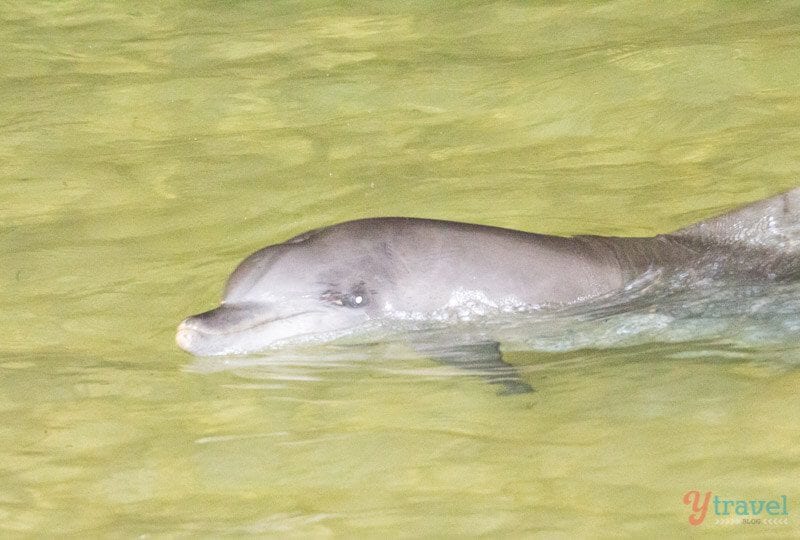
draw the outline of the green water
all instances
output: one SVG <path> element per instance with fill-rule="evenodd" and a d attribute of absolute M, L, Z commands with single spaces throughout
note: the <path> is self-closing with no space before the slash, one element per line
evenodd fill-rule
<path fill-rule="evenodd" d="M 740 348 L 707 342 L 509 356 L 539 392 L 505 399 L 477 379 L 453 375 L 425 358 L 198 373 L 172 340 L 179 319 L 214 306 L 227 273 L 250 251 L 314 227 L 363 216 L 403 215 L 477 222 L 556 234 L 651 235 L 796 185 L 800 161 L 800 9 L 796 2 L 620 2 L 369 3 L 357 8 L 334 2 L 210 2 L 162 3 L 22 2 L 0 6 L 0 205 L 0 530 L 4 534 L 174 537 L 260 534 L 305 537 L 449 536 L 468 535 L 545 537 L 610 536 L 672 537 L 689 533 L 797 536 L 800 468 L 800 370 L 796 342 Z M 712 513 L 700 527 L 690 527 L 682 495 L 691 489 L 737 499 L 789 498 L 789 525 L 716 525 Z"/>

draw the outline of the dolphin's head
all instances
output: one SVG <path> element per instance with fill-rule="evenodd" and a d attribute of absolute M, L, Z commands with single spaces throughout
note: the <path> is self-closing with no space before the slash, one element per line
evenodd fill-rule
<path fill-rule="evenodd" d="M 385 268 L 365 251 L 363 245 L 349 253 L 328 242 L 313 241 L 313 235 L 307 234 L 282 244 L 267 247 L 251 255 L 241 263 L 229 278 L 220 306 L 212 310 L 186 318 L 177 329 L 176 342 L 183 350 L 199 356 L 251 353 L 290 343 L 317 342 L 330 340 L 366 324 L 378 308 L 378 286 L 386 280 Z"/>

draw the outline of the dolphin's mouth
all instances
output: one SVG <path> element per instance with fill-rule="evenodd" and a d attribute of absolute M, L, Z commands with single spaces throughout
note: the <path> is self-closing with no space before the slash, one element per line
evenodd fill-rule
<path fill-rule="evenodd" d="M 245 344 L 249 339 L 263 327 L 313 313 L 314 309 L 278 316 L 269 306 L 258 304 L 248 304 L 228 305 L 224 304 L 215 309 L 189 317 L 179 324 L 175 338 L 177 345 L 182 349 L 193 354 L 226 354 L 249 351 L 250 347 Z M 236 343 L 240 335 L 244 343 Z"/>
<path fill-rule="evenodd" d="M 265 306 L 258 304 L 248 304 L 228 305 L 224 304 L 212 310 L 188 317 L 180 323 L 179 330 L 189 330 L 208 335 L 215 335 L 224 336 L 247 331 L 271 323 L 307 313 L 303 312 L 282 316 L 277 315 Z"/>

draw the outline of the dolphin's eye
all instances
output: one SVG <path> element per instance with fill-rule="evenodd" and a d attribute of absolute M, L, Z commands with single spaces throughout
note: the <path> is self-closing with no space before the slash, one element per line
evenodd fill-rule
<path fill-rule="evenodd" d="M 362 307 L 367 304 L 367 300 L 365 294 L 358 292 L 353 293 L 342 295 L 342 305 L 353 308 Z"/>
<path fill-rule="evenodd" d="M 366 306 L 369 302 L 368 294 L 361 284 L 347 293 L 333 290 L 328 290 L 323 293 L 322 299 L 336 305 L 352 308 L 358 308 Z"/>

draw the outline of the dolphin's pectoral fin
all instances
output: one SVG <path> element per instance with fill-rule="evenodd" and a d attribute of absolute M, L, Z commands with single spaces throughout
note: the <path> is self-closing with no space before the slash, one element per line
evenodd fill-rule
<path fill-rule="evenodd" d="M 489 383 L 501 387 L 498 391 L 498 395 L 509 395 L 535 392 L 534 388 L 522 380 L 517 369 L 504 361 L 497 341 L 450 345 L 414 343 L 413 347 L 419 352 L 425 354 L 445 364 L 474 372 Z"/>

